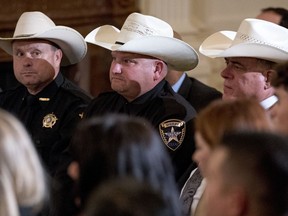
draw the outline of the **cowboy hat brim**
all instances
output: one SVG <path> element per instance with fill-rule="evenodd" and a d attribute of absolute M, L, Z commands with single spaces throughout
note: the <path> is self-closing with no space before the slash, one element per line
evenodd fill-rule
<path fill-rule="evenodd" d="M 158 36 L 149 36 L 145 37 L 132 40 L 117 48 L 112 47 L 112 50 L 125 52 L 129 52 L 141 54 L 151 56 L 162 60 L 167 63 L 169 67 L 176 70 L 183 71 L 191 70 L 197 66 L 198 62 L 198 55 L 194 49 L 186 43 L 180 40 L 173 38 Z"/>
<path fill-rule="evenodd" d="M 73 29 L 68 27 L 62 26 L 56 26 L 44 32 L 28 35 L 26 35 L 9 38 L 0 38 L 0 47 L 9 54 L 13 56 L 12 42 L 16 40 L 22 40 L 41 39 L 50 41 L 58 45 L 61 49 L 63 53 L 63 58 L 61 62 L 61 66 L 65 66 L 78 63 L 84 58 L 87 52 L 87 45 L 84 40 L 82 35 Z"/>
<path fill-rule="evenodd" d="M 269 44 L 264 44 L 254 43 L 253 41 L 249 42 L 248 41 L 244 43 L 234 44 L 235 39 L 237 32 L 233 31 L 220 31 L 213 34 L 203 41 L 199 49 L 199 52 L 204 55 L 212 58 L 223 57 L 250 57 L 262 59 L 278 63 L 286 62 L 288 57 L 288 53 L 276 47 L 274 47 Z"/>
<path fill-rule="evenodd" d="M 85 41 L 102 47 L 109 50 L 114 51 L 129 52 L 151 56 L 162 60 L 167 63 L 169 67 L 176 70 L 183 71 L 191 70 L 197 66 L 198 62 L 198 54 L 191 46 L 184 42 L 175 38 L 166 37 L 162 36 L 149 36 L 141 37 L 130 40 L 124 44 L 117 44 L 117 39 L 120 33 L 120 30 L 110 25 L 105 25 L 95 29 L 91 32 L 85 37 Z"/>
<path fill-rule="evenodd" d="M 113 45 L 115 45 L 115 40 L 116 42 L 118 35 L 119 37 L 120 30 L 117 28 L 111 25 L 105 25 L 100 27 L 99 27 L 90 32 L 85 38 L 85 41 L 102 47 L 107 49 L 111 50 Z"/>

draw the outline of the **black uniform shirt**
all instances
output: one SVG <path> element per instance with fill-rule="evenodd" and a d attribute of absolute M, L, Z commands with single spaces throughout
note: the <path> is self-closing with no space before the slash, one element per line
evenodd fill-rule
<path fill-rule="evenodd" d="M 151 90 L 133 101 L 129 102 L 122 96 L 115 92 L 102 93 L 90 103 L 85 113 L 86 118 L 97 115 L 102 115 L 108 113 L 124 113 L 129 115 L 142 117 L 150 121 L 159 133 L 170 154 L 175 170 L 175 174 L 176 180 L 178 180 L 191 163 L 191 157 L 195 148 L 194 139 L 193 120 L 196 115 L 196 112 L 192 106 L 181 96 L 175 93 L 167 81 L 163 80 Z"/>
<path fill-rule="evenodd" d="M 50 174 L 53 176 L 58 166 L 64 162 L 64 151 L 68 147 L 74 128 L 81 118 L 84 110 L 91 99 L 81 89 L 65 78 L 59 73 L 56 79 L 35 96 L 29 94 L 26 88 L 22 85 L 12 90 L 5 91 L 0 94 L 0 107 L 16 115 L 24 124 L 31 135 L 34 142 L 35 146 Z"/>

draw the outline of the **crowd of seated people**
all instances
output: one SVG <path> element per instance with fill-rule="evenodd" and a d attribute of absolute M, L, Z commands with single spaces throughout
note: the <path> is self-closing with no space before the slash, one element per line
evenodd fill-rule
<path fill-rule="evenodd" d="M 256 18 L 244 18 L 236 31 L 219 31 L 208 36 L 200 45 L 199 52 L 209 58 L 223 58 L 227 65 L 219 74 L 224 80 L 222 93 L 184 73 L 197 67 L 200 55 L 190 44 L 186 43 L 170 24 L 156 17 L 135 12 L 129 15 L 120 29 L 110 25 L 99 26 L 85 36 L 69 26 L 58 26 L 45 14 L 39 11 L 24 12 L 18 19 L 13 36 L 5 38 L 0 37 L 0 48 L 12 56 L 14 74 L 19 85 L 0 91 L 0 216 L 182 216 L 272 216 L 284 216 L 288 214 L 288 110 L 288 47 L 287 10 L 283 8 L 264 8 Z M 87 43 L 110 50 L 112 59 L 109 73 L 112 91 L 104 92 L 93 98 L 86 92 L 62 75 L 63 66 L 76 64 L 82 61 L 88 50 Z"/>

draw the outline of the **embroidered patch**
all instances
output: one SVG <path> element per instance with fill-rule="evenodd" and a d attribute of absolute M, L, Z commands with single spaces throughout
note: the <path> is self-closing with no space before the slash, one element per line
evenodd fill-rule
<path fill-rule="evenodd" d="M 184 121 L 176 119 L 170 119 L 163 122 L 159 125 L 159 131 L 162 139 L 166 146 L 170 149 L 174 151 L 181 145 L 185 137 L 186 129 L 186 125 Z"/>
<path fill-rule="evenodd" d="M 51 114 L 47 114 L 43 119 L 42 123 L 42 127 L 48 128 L 52 128 L 55 124 L 58 119 L 52 112 Z"/>

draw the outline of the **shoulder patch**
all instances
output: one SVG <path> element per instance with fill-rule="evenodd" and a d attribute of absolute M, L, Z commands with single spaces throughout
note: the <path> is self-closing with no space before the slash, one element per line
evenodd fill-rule
<path fill-rule="evenodd" d="M 174 151 L 181 145 L 185 137 L 186 131 L 186 125 L 185 121 L 177 119 L 168 119 L 170 120 L 163 121 L 163 122 L 159 124 L 159 132 L 162 139 L 166 146 L 170 149 Z"/>

